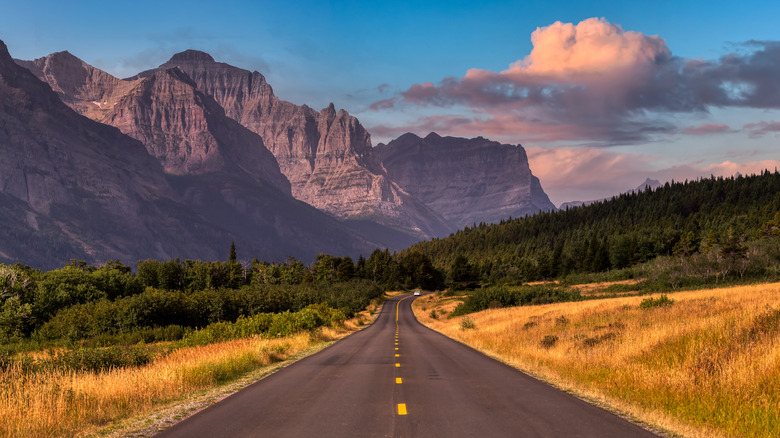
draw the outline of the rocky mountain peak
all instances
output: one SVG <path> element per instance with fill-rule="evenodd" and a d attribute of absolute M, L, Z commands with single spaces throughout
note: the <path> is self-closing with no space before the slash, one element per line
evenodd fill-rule
<path fill-rule="evenodd" d="M 178 67 L 167 68 L 169 69 L 160 70 L 151 76 L 156 77 L 159 79 L 165 78 L 177 82 L 182 82 L 188 86 L 188 91 L 192 90 L 193 93 L 197 87 L 197 84 L 182 70 Z"/>
<path fill-rule="evenodd" d="M 537 213 L 541 210 L 555 210 L 554 206 L 542 189 L 538 180 L 531 172 L 525 151 L 520 145 L 502 144 L 479 137 L 470 139 L 453 137 L 443 137 L 433 132 L 423 138 L 407 133 L 385 145 L 379 145 L 375 148 L 377 156 L 390 179 L 395 182 L 404 190 L 441 215 L 457 229 L 477 222 L 496 223 L 503 219 Z"/>
<path fill-rule="evenodd" d="M 172 63 L 215 63 L 214 58 L 209 54 L 203 51 L 195 50 L 190 49 L 173 55 L 169 61 L 165 64 Z"/>

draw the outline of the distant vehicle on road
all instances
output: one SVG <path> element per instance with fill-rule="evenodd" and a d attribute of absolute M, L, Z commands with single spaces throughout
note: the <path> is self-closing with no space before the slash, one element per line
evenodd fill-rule
<path fill-rule="evenodd" d="M 418 296 L 421 295 L 421 291 L 419 290 L 414 290 L 413 294 L 414 296 Z"/>

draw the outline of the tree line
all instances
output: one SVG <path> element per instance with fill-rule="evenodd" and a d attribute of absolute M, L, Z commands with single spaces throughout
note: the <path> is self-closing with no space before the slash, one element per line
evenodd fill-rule
<path fill-rule="evenodd" d="M 72 261 L 63 268 L 44 272 L 20 265 L 0 266 L 0 340 L 32 338 L 50 340 L 59 337 L 70 340 L 83 339 L 100 334 L 120 335 L 150 329 L 164 338 L 173 332 L 158 329 L 171 325 L 187 328 L 196 328 L 223 321 L 230 321 L 260 313 L 297 312 L 310 305 L 324 303 L 350 316 L 366 307 L 370 299 L 378 297 L 384 290 L 420 288 L 443 289 L 443 277 L 426 256 L 413 252 L 401 256 L 377 249 L 367 258 L 360 257 L 355 263 L 351 258 L 321 254 L 308 266 L 292 257 L 281 263 L 260 262 L 256 258 L 247 263 L 237 260 L 235 244 L 232 244 L 228 261 L 178 260 L 143 260 L 137 262 L 135 269 L 118 261 L 110 261 L 101 266 L 90 265 L 83 261 Z"/>

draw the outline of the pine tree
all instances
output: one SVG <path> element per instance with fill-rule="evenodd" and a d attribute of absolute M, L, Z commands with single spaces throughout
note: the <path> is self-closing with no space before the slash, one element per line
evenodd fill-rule
<path fill-rule="evenodd" d="M 235 243 L 236 242 L 232 241 L 230 249 L 229 259 L 229 263 L 230 261 L 232 263 L 237 261 L 237 257 L 236 252 Z"/>

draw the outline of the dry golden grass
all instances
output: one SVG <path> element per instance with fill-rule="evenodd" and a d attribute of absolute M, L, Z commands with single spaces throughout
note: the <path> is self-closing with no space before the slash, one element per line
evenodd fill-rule
<path fill-rule="evenodd" d="M 91 436 L 122 420 L 146 415 L 161 407 L 191 397 L 201 391 L 217 387 L 263 367 L 273 368 L 273 364 L 306 352 L 311 352 L 358 329 L 370 320 L 378 306 L 372 305 L 371 312 L 365 310 L 339 328 L 322 328 L 314 334 L 302 333 L 279 339 L 267 339 L 256 337 L 175 350 L 170 354 L 142 367 L 118 369 L 98 373 L 92 372 L 55 371 L 34 373 L 26 373 L 15 367 L 0 373 L 0 436 L 14 437 Z"/>
<path fill-rule="evenodd" d="M 434 329 L 547 381 L 657 428 L 692 437 L 744 436 L 749 437 L 780 437 L 780 283 L 760 285 L 675 293 L 668 296 L 675 301 L 672 306 L 646 309 L 638 308 L 644 297 L 628 297 L 558 304 L 488 310 L 466 316 L 474 322 L 476 329 L 461 330 L 461 317 L 448 319 L 439 315 L 431 319 L 431 311 L 438 308 L 437 297 L 425 297 L 414 302 L 415 314 L 420 321 Z M 443 307 L 451 311 L 454 302 L 445 301 Z"/>
<path fill-rule="evenodd" d="M 592 297 L 599 296 L 603 296 L 609 294 L 609 292 L 603 292 L 603 290 L 612 285 L 634 285 L 643 280 L 635 279 L 609 282 L 589 283 L 576 285 L 572 285 L 571 288 L 576 289 L 584 296 Z M 615 293 L 615 295 L 621 295 L 631 293 L 637 294 L 636 290 L 631 292 L 625 292 Z"/>

